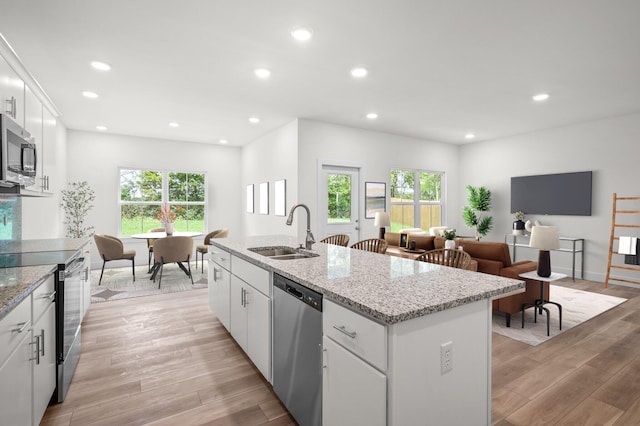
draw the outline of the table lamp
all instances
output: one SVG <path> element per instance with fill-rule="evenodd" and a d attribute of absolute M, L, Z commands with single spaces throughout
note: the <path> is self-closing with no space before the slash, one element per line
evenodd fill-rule
<path fill-rule="evenodd" d="M 375 214 L 374 225 L 375 226 L 380 228 L 379 237 L 380 239 L 384 239 L 385 232 L 385 228 L 386 226 L 390 226 L 390 217 L 388 213 L 386 212 L 376 212 Z"/>
<path fill-rule="evenodd" d="M 537 274 L 541 277 L 548 277 L 551 275 L 550 256 L 549 250 L 555 249 L 559 249 L 559 236 L 557 227 L 549 226 L 532 226 L 531 235 L 529 246 L 531 247 L 540 249 L 539 254 Z"/>

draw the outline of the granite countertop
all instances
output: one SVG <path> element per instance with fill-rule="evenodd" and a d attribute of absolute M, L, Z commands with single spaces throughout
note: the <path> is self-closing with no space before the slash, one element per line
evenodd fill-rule
<path fill-rule="evenodd" d="M 259 266 L 282 275 L 323 294 L 327 298 L 341 303 L 387 324 L 393 324 L 492 297 L 523 292 L 525 287 L 524 281 L 425 263 L 393 256 L 373 253 L 320 243 L 313 244 L 312 252 L 320 256 L 294 260 L 274 260 L 246 249 L 251 247 L 280 246 L 298 247 L 300 240 L 294 237 L 282 236 L 260 236 L 260 237 L 212 239 L 210 243 Z"/>
<path fill-rule="evenodd" d="M 57 265 L 52 264 L 48 265 L 33 266 L 9 268 L 0 268 L 0 321 L 16 306 L 33 292 L 56 269 Z"/>

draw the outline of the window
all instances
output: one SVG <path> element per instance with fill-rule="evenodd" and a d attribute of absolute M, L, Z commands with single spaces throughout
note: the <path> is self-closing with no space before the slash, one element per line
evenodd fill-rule
<path fill-rule="evenodd" d="M 120 194 L 119 198 L 121 235 L 128 235 L 146 232 L 153 228 L 163 227 L 158 217 L 162 204 L 167 203 L 175 217 L 175 231 L 189 231 L 204 232 L 205 228 L 206 185 L 204 173 L 166 172 L 146 170 L 120 169 Z"/>
<path fill-rule="evenodd" d="M 390 175 L 391 207 L 390 211 L 391 221 L 391 231 L 395 232 L 404 228 L 420 228 L 427 231 L 430 227 L 441 225 L 444 201 L 442 191 L 442 184 L 444 177 L 444 173 L 415 170 L 391 170 Z"/>

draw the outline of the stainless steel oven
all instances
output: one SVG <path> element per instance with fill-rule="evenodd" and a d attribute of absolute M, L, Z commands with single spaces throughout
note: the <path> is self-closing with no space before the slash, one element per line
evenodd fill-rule
<path fill-rule="evenodd" d="M 33 142 L 30 133 L 21 127 L 6 114 L 0 114 L 0 136 L 1 142 L 0 157 L 0 184 L 4 186 L 13 186 L 18 185 L 24 187 L 35 185 L 35 180 L 38 154 L 36 150 L 36 146 Z"/>

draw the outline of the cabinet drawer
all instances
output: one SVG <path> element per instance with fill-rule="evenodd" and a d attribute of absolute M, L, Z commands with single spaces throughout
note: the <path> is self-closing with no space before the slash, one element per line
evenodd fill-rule
<path fill-rule="evenodd" d="M 31 298 L 27 297 L 0 321 L 0 365 L 2 365 L 17 346 L 28 333 L 31 328 Z"/>
<path fill-rule="evenodd" d="M 326 299 L 323 302 L 323 333 L 334 340 L 353 353 L 370 363 L 381 371 L 386 371 L 387 363 L 387 330 L 385 326 Z"/>
<path fill-rule="evenodd" d="M 236 256 L 232 256 L 231 262 L 232 266 L 231 272 L 235 275 L 255 288 L 270 298 L 270 281 L 269 277 L 270 273 L 266 270 L 259 267 Z"/>
<path fill-rule="evenodd" d="M 230 253 L 217 247 L 213 246 L 209 246 L 209 255 L 211 260 L 220 266 L 226 269 L 226 270 L 230 270 Z"/>
<path fill-rule="evenodd" d="M 38 287 L 32 294 L 33 312 L 32 318 L 34 323 L 37 321 L 46 310 L 55 300 L 55 295 L 54 276 L 50 275 L 45 282 Z"/>

